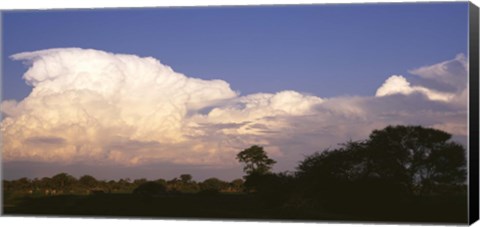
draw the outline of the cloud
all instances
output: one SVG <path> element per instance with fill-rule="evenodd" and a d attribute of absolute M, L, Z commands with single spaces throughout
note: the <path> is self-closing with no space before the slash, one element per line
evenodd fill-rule
<path fill-rule="evenodd" d="M 413 75 L 420 77 L 427 86 L 417 85 L 412 85 L 404 76 L 398 75 L 393 75 L 388 78 L 376 92 L 376 96 L 379 97 L 398 94 L 405 95 L 410 95 L 415 93 L 425 95 L 429 100 L 436 101 L 440 101 L 459 106 L 463 108 L 467 108 L 468 88 L 468 63 L 464 54 L 458 54 L 454 59 L 445 61 L 432 65 L 420 67 L 409 71 Z"/>
<path fill-rule="evenodd" d="M 218 104 L 237 96 L 225 81 L 190 78 L 175 72 L 169 67 L 152 58 L 143 58 L 132 55 L 122 55 L 93 50 L 86 50 L 76 48 L 54 49 L 16 54 L 11 57 L 15 60 L 28 61 L 31 65 L 23 78 L 34 87 L 30 95 L 20 102 L 6 101 L 2 102 L 2 110 L 8 116 L 2 123 L 2 130 L 5 140 L 5 158 L 29 158 L 29 154 L 24 152 L 33 148 L 28 144 L 21 143 L 31 137 L 54 136 L 61 136 L 66 142 L 55 151 L 49 152 L 44 156 L 35 158 L 66 161 L 89 156 L 103 158 L 113 156 L 119 161 L 118 149 L 110 146 L 120 140 L 147 141 L 155 141 L 167 144 L 176 143 L 185 139 L 182 129 L 187 112 Z M 136 149 L 131 149 L 133 154 L 125 157 L 135 163 Z"/>
<path fill-rule="evenodd" d="M 177 163 L 215 163 L 222 162 L 223 152 L 229 157 L 241 147 L 252 142 L 260 142 L 256 139 L 249 140 L 255 133 L 255 128 L 239 127 L 240 122 L 280 115 L 301 115 L 322 99 L 292 91 L 285 91 L 274 94 L 258 94 L 241 97 L 224 81 L 191 78 L 176 72 L 152 58 L 108 53 L 104 51 L 69 48 L 67 49 L 53 49 L 15 54 L 11 59 L 29 62 L 30 66 L 23 78 L 34 88 L 28 97 L 19 102 L 9 100 L 2 102 L 2 111 L 8 116 L 2 123 L 2 132 L 4 136 L 4 158 L 10 160 L 66 161 L 65 162 L 97 160 L 131 164 L 156 161 L 169 161 Z M 65 142 L 44 152 L 42 146 L 33 147 L 33 143 L 24 142 L 55 136 Z M 206 108 L 212 109 L 205 114 L 200 113 Z M 235 126 L 219 128 L 221 124 Z M 237 133 L 241 139 L 233 139 Z M 211 129 L 206 129 L 205 125 L 209 125 Z M 243 109 L 236 106 L 245 105 Z"/>
<path fill-rule="evenodd" d="M 388 78 L 373 97 L 354 96 L 323 98 L 295 91 L 281 91 L 274 93 L 256 93 L 242 96 L 231 89 L 226 81 L 197 79 L 180 74 L 153 58 L 110 53 L 97 50 L 73 48 L 45 50 L 15 54 L 11 59 L 25 61 L 30 65 L 23 77 L 33 88 L 29 96 L 20 101 L 6 100 L 1 103 L 1 109 L 6 116 L 1 123 L 1 131 L 3 135 L 3 158 L 7 161 L 30 161 L 76 163 L 135 166 L 156 163 L 171 163 L 177 165 L 231 166 L 238 163 L 234 158 L 236 153 L 254 144 L 262 145 L 277 162 L 280 169 L 292 169 L 304 155 L 336 145 L 349 139 L 357 140 L 366 138 L 371 131 L 392 124 L 419 124 L 438 128 L 459 135 L 466 135 L 466 84 L 456 83 L 457 89 L 453 91 L 438 90 L 425 85 L 412 84 L 403 76 L 394 75 Z M 453 78 L 460 70 L 455 62 L 463 62 L 460 54 L 453 60 L 440 63 L 448 66 L 443 68 L 437 65 L 427 66 L 414 70 L 416 75 L 422 75 L 430 80 L 453 85 Z"/>
<path fill-rule="evenodd" d="M 18 104 L 18 102 L 14 100 L 6 100 L 0 103 L 0 107 L 2 111 L 2 113 L 8 116 L 15 116 L 20 114 L 21 108 Z"/>
<path fill-rule="evenodd" d="M 387 79 L 381 87 L 377 91 L 375 95 L 379 97 L 397 94 L 409 95 L 413 93 L 419 93 L 425 95 L 428 99 L 436 101 L 442 101 L 447 102 L 451 100 L 455 95 L 451 93 L 442 92 L 420 86 L 411 86 L 410 84 L 403 76 L 393 75 Z"/>
<path fill-rule="evenodd" d="M 424 79 L 438 83 L 444 85 L 444 88 L 455 91 L 462 91 L 465 87 L 467 83 L 468 77 L 468 64 L 466 56 L 463 54 L 458 54 L 454 59 L 446 61 L 441 62 L 433 65 L 420 67 L 409 71 L 411 74 L 416 75 Z"/>

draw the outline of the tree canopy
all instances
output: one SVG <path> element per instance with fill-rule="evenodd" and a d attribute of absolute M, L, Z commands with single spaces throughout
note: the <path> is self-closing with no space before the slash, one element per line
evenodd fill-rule
<path fill-rule="evenodd" d="M 80 177 L 78 181 L 79 181 L 80 185 L 86 188 L 94 188 L 98 183 L 96 179 L 92 176 L 88 175 L 83 175 L 85 176 Z"/>
<path fill-rule="evenodd" d="M 236 159 L 245 164 L 243 171 L 249 175 L 254 174 L 264 174 L 268 173 L 276 162 L 272 159 L 269 158 L 264 150 L 261 146 L 254 145 L 242 151 L 237 154 Z"/>
<path fill-rule="evenodd" d="M 380 199 L 382 194 L 387 198 L 404 195 L 443 194 L 448 193 L 454 193 L 455 189 L 464 184 L 466 177 L 466 163 L 465 150 L 461 144 L 450 141 L 452 135 L 439 130 L 417 126 L 389 126 L 381 130 L 374 130 L 366 141 L 347 142 L 340 147 L 332 150 L 328 150 L 308 156 L 297 168 L 297 174 L 306 189 L 307 194 L 316 195 L 320 192 L 325 195 L 334 194 L 352 194 L 358 197 L 364 196 L 357 193 L 365 193 Z"/>

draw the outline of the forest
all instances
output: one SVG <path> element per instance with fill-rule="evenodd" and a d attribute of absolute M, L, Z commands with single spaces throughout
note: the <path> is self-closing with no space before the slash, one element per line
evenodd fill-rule
<path fill-rule="evenodd" d="M 467 210 L 466 151 L 462 145 L 451 140 L 450 134 L 440 130 L 418 126 L 405 126 L 400 125 L 372 131 L 367 139 L 359 141 L 347 141 L 335 148 L 322 150 L 304 158 L 293 171 L 273 172 L 272 168 L 277 162 L 270 158 L 262 146 L 254 145 L 239 152 L 235 158 L 243 165 L 244 177 L 227 182 L 213 177 L 200 182 L 195 181 L 188 172 L 170 180 L 161 179 L 153 180 L 141 179 L 99 180 L 92 176 L 86 175 L 76 178 L 64 172 L 48 177 L 31 179 L 3 180 L 3 211 L 5 215 L 62 216 L 86 216 L 215 219 L 231 219 L 329 221 L 461 223 L 467 223 Z"/>

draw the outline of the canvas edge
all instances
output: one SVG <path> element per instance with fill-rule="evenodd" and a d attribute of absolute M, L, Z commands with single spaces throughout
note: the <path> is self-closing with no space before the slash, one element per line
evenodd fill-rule
<path fill-rule="evenodd" d="M 470 225 L 477 221 L 479 218 L 479 8 L 471 2 L 469 4 L 469 119 L 468 117 L 469 125 L 469 141 L 468 146 L 469 156 L 468 175 L 469 173 L 468 186 L 469 203 L 468 211 L 469 209 L 468 221 Z"/>

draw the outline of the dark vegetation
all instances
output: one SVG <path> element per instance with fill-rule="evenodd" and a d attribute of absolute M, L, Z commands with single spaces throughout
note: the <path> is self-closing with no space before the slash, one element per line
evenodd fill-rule
<path fill-rule="evenodd" d="M 77 179 L 65 173 L 58 174 L 50 178 L 32 179 L 23 178 L 11 181 L 3 180 L 3 206 L 5 214 L 38 215 L 160 217 L 260 219 L 343 220 L 352 221 L 423 222 L 450 223 L 467 223 L 466 162 L 465 148 L 450 140 L 451 135 L 442 131 L 418 126 L 390 126 L 384 129 L 373 131 L 365 141 L 350 141 L 334 149 L 328 149 L 306 157 L 293 172 L 274 173 L 270 170 L 276 162 L 268 157 L 261 146 L 253 146 L 237 153 L 237 160 L 244 164 L 245 178 L 226 182 L 213 177 L 200 182 L 195 182 L 190 174 L 184 174 L 171 180 L 158 179 L 154 181 L 125 179 L 105 181 L 86 175 Z"/>

